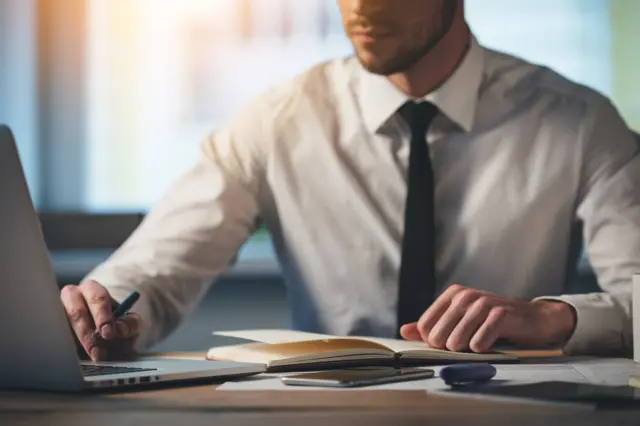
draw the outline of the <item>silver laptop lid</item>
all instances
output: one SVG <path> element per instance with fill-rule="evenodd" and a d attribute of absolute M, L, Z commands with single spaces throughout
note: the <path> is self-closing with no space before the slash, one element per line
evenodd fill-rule
<path fill-rule="evenodd" d="M 85 386 L 75 351 L 75 344 L 59 296 L 59 291 L 37 215 L 33 206 L 14 139 L 9 129 L 0 125 L 0 343 L 0 387 L 34 389 L 78 390 Z"/>

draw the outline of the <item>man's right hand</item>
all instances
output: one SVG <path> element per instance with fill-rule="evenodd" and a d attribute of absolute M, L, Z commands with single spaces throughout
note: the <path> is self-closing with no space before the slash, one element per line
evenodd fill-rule
<path fill-rule="evenodd" d="M 119 304 L 111 298 L 107 290 L 101 285 L 94 281 L 86 281 L 79 285 L 69 285 L 64 287 L 61 292 L 61 299 L 71 326 L 75 333 L 81 352 L 87 355 L 94 361 L 117 360 L 125 360 L 135 357 L 135 344 L 142 325 L 140 317 L 134 313 L 129 313 L 115 320 L 112 315 L 112 310 Z"/>

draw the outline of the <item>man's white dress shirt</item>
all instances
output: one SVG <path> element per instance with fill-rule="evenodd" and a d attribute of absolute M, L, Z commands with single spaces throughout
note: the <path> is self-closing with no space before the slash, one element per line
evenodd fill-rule
<path fill-rule="evenodd" d="M 88 276 L 105 285 L 118 301 L 137 288 L 143 295 L 136 309 L 148 325 L 139 344 L 146 347 L 164 337 L 195 304 L 212 279 L 232 266 L 239 249 L 261 222 L 269 228 L 286 281 L 295 329 L 343 335 L 396 335 L 396 307 L 406 191 L 410 132 L 397 111 L 409 99 L 384 77 L 370 74 L 352 56 L 321 64 L 260 96 L 203 142 L 201 158 L 152 209 L 142 224 L 117 252 Z M 571 82 L 551 70 L 484 48 L 473 39 L 470 49 L 454 74 L 437 90 L 425 97 L 441 109 L 428 133 L 436 183 L 437 281 L 439 291 L 454 283 L 517 298 L 555 297 L 576 307 L 577 327 L 565 349 L 570 353 L 630 350 L 631 344 L 631 275 L 640 270 L 640 158 L 637 143 L 614 107 L 604 96 Z M 577 252 L 571 243 L 573 232 L 581 227 L 590 261 L 603 293 L 566 295 Z"/>

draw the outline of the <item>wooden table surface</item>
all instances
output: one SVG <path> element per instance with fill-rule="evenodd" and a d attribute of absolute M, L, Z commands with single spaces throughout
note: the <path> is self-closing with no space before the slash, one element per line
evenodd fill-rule
<path fill-rule="evenodd" d="M 68 395 L 38 392 L 0 392 L 0 425 L 49 425 L 53 426 L 83 424 L 98 426 L 152 425 L 156 426 L 169 425 L 185 426 L 196 425 L 276 425 L 303 424 L 307 426 L 376 425 L 435 424 L 472 424 L 563 425 L 581 425 L 640 424 L 640 410 L 612 410 L 602 411 L 587 407 L 498 402 L 494 400 L 456 396 L 448 397 L 417 391 L 362 390 L 345 392 L 321 391 L 216 391 L 216 383 L 206 385 L 190 386 L 183 385 L 140 391 L 130 391 L 105 394 Z"/>

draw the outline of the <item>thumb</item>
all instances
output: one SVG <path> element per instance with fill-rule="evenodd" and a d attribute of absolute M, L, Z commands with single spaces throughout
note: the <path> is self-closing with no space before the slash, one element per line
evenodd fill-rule
<path fill-rule="evenodd" d="M 403 338 L 407 340 L 422 341 L 422 337 L 418 330 L 417 326 L 417 322 L 407 324 L 403 325 L 400 329 L 400 333 Z"/>

